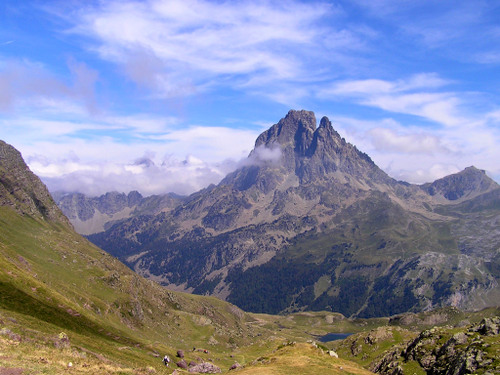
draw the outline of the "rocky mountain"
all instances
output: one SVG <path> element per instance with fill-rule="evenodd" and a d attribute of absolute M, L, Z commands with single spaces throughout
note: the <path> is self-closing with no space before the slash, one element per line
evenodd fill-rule
<path fill-rule="evenodd" d="M 15 148 L 0 140 L 0 206 L 10 206 L 20 214 L 43 218 L 51 221 L 60 223 L 66 226 L 70 226 L 70 223 L 58 208 L 47 189 L 38 177 L 30 172 L 21 155 Z"/>
<path fill-rule="evenodd" d="M 80 193 L 73 193 L 57 192 L 53 193 L 54 199 L 62 211 L 70 220 L 77 232 L 84 235 L 88 235 L 104 231 L 120 221 L 134 216 L 147 215 L 153 215 L 162 212 L 168 212 L 183 202 L 183 197 L 172 193 L 159 196 L 155 196 L 143 197 L 138 191 L 133 191 L 128 194 L 113 192 L 109 192 L 98 197 L 88 197 Z"/>
<path fill-rule="evenodd" d="M 329 310 L 360 317 L 385 316 L 408 311 L 418 311 L 449 305 L 467 309 L 476 309 L 497 304 L 500 299 L 499 279 L 500 275 L 500 187 L 482 171 L 472 167 L 429 184 L 418 186 L 392 179 L 367 156 L 340 136 L 325 116 L 317 127 L 314 113 L 306 111 L 290 111 L 285 117 L 259 136 L 245 165 L 220 182 L 188 197 L 185 202 L 169 212 L 135 217 L 118 223 L 104 232 L 90 236 L 90 240 L 117 257 L 139 273 L 174 289 L 196 293 L 216 295 L 250 311 L 274 313 L 306 310 Z"/>
<path fill-rule="evenodd" d="M 44 185 L 27 167 L 18 151 L 2 142 L 0 150 L 0 374 L 147 374 L 172 373 L 178 367 L 190 373 L 225 372 L 238 367 L 238 372 L 287 374 L 298 371 L 302 374 L 340 373 L 339 368 L 347 368 L 351 374 L 366 374 L 370 372 L 355 363 L 334 358 L 315 345 L 304 343 L 314 337 L 306 331 L 313 325 L 321 332 L 327 332 L 344 317 L 328 313 L 327 320 L 324 313 L 285 317 L 248 314 L 235 306 L 215 298 L 180 293 L 168 290 L 139 276 L 110 255 L 90 243 L 74 231 L 50 197 Z M 166 353 L 172 360 L 169 367 L 165 367 L 162 359 Z M 360 328 L 359 321 L 341 325 Z"/>

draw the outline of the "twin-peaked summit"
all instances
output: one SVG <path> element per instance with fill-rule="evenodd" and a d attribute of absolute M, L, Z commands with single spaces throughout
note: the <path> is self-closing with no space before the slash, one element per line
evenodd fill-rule
<path fill-rule="evenodd" d="M 302 110 L 290 110 L 287 115 L 257 138 L 254 149 L 249 156 L 247 166 L 229 175 L 220 185 L 226 185 L 231 184 L 239 190 L 245 190 L 255 185 L 261 186 L 266 193 L 284 183 L 288 183 L 295 178 L 297 186 L 320 185 L 330 185 L 334 183 L 347 184 L 358 189 L 366 190 L 371 188 L 376 184 L 394 185 L 395 181 L 373 163 L 369 156 L 360 151 L 337 133 L 326 116 L 321 119 L 318 128 L 316 118 L 313 112 Z M 265 158 L 270 155 L 275 157 Z"/>
<path fill-rule="evenodd" d="M 321 146 L 325 146 L 324 151 L 330 150 L 337 150 L 348 145 L 333 128 L 330 121 L 326 116 L 321 119 L 319 127 L 316 127 L 317 122 L 314 113 L 310 111 L 300 110 L 301 111 L 290 110 L 287 115 L 269 129 L 261 134 L 256 140 L 255 145 L 256 149 L 263 146 L 271 148 L 279 144 L 286 156 L 291 156 L 290 151 L 298 156 L 307 157 L 314 155 L 316 151 L 322 152 Z"/>
<path fill-rule="evenodd" d="M 278 146 L 281 150 L 283 165 L 289 170 L 296 170 L 298 175 L 303 175 L 298 170 L 304 167 L 304 161 L 309 160 L 308 164 L 323 164 L 325 173 L 339 171 L 353 171 L 351 162 L 364 163 L 363 168 L 377 168 L 367 155 L 359 151 L 352 145 L 346 142 L 334 129 L 330 121 L 326 116 L 322 118 L 318 127 L 314 113 L 310 111 L 300 110 L 290 110 L 286 116 L 256 139 L 254 152 L 261 147 L 274 148 Z"/>

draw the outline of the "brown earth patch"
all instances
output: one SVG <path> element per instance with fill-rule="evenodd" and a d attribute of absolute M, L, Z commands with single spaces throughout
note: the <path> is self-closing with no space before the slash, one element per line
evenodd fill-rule
<path fill-rule="evenodd" d="M 24 369 L 22 368 L 10 368 L 0 367 L 0 375 L 22 375 L 24 371 Z"/>

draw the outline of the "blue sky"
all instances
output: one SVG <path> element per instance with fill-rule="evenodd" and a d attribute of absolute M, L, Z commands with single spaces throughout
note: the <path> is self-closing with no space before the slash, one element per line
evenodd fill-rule
<path fill-rule="evenodd" d="M 217 181 L 240 164 L 252 148 L 256 137 L 292 109 L 314 110 L 318 119 L 326 114 L 341 135 L 367 154 L 392 177 L 415 183 L 429 182 L 472 165 L 487 171 L 490 176 L 500 182 L 500 3 L 496 1 L 223 1 L 180 0 L 120 1 L 3 1 L 0 5 L 0 138 L 19 149 L 31 168 L 53 189 L 80 191 L 93 195 L 112 190 L 124 191 L 137 190 L 146 195 L 171 191 L 188 194 Z"/>

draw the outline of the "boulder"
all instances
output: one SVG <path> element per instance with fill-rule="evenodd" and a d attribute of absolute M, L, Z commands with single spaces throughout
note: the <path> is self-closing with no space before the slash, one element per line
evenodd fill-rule
<path fill-rule="evenodd" d="M 331 350 L 329 351 L 328 352 L 328 353 L 331 357 L 338 358 L 338 355 L 335 351 Z"/>
<path fill-rule="evenodd" d="M 176 364 L 179 368 L 186 369 L 188 368 L 188 366 L 185 360 L 183 358 L 182 360 L 177 362 Z"/>
<path fill-rule="evenodd" d="M 197 366 L 190 367 L 188 371 L 191 373 L 222 373 L 221 369 L 217 366 L 211 363 L 207 362 L 202 362 L 202 363 L 195 365 Z"/>
<path fill-rule="evenodd" d="M 229 370 L 233 370 L 243 367 L 237 362 L 236 362 L 229 368 Z"/>
<path fill-rule="evenodd" d="M 471 330 L 475 332 L 479 332 L 482 335 L 488 336 L 495 335 L 500 333 L 500 317 L 496 316 L 496 317 L 489 318 L 485 318 L 481 321 L 479 325 L 472 328 Z"/>

